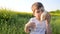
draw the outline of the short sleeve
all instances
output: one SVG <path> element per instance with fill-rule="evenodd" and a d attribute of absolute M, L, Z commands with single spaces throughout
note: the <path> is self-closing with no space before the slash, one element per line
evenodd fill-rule
<path fill-rule="evenodd" d="M 27 22 L 29 23 L 34 22 L 34 18 L 32 18 Z"/>

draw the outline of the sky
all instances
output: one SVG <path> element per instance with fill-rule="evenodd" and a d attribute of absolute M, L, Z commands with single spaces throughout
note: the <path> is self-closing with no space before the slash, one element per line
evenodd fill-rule
<path fill-rule="evenodd" d="M 31 7 L 33 3 L 37 2 L 41 2 L 43 4 L 46 11 L 51 11 L 59 9 L 60 11 L 60 0 L 0 0 L 0 9 L 3 8 L 4 8 L 17 11 L 28 12 L 32 12 Z"/>

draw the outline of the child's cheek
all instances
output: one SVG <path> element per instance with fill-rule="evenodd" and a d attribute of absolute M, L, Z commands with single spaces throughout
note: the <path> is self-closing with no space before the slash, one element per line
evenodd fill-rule
<path fill-rule="evenodd" d="M 36 18 L 38 15 L 36 12 L 35 14 Z"/>

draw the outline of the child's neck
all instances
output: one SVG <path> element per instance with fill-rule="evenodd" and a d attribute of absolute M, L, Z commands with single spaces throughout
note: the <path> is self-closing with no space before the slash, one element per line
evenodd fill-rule
<path fill-rule="evenodd" d="M 41 21 L 41 19 L 39 18 L 35 18 L 39 21 Z"/>

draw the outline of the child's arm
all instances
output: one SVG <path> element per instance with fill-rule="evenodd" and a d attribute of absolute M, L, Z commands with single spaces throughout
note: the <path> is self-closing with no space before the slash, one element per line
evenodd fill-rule
<path fill-rule="evenodd" d="M 27 33 L 29 33 L 29 24 L 32 20 L 32 17 L 27 23 L 26 25 L 25 23 L 24 31 Z"/>
<path fill-rule="evenodd" d="M 35 27 L 35 23 L 31 22 L 32 23 L 27 23 L 25 26 L 24 31 L 27 33 L 31 32 L 30 31 L 30 27 L 36 28 Z"/>
<path fill-rule="evenodd" d="M 33 27 L 31 28 L 35 28 L 35 26 L 34 19 L 32 17 L 25 26 L 24 30 L 27 34 L 28 33 L 32 30 L 29 28 Z"/>
<path fill-rule="evenodd" d="M 49 13 L 48 13 L 46 17 L 46 33 L 48 34 L 52 34 L 51 26 L 50 25 L 50 21 L 51 17 Z"/>
<path fill-rule="evenodd" d="M 48 23 L 50 23 L 51 17 L 52 16 L 48 13 L 47 12 L 46 16 L 45 20 L 46 19 Z"/>
<path fill-rule="evenodd" d="M 25 26 L 24 31 L 27 33 L 29 33 L 29 27 L 28 22 Z"/>

